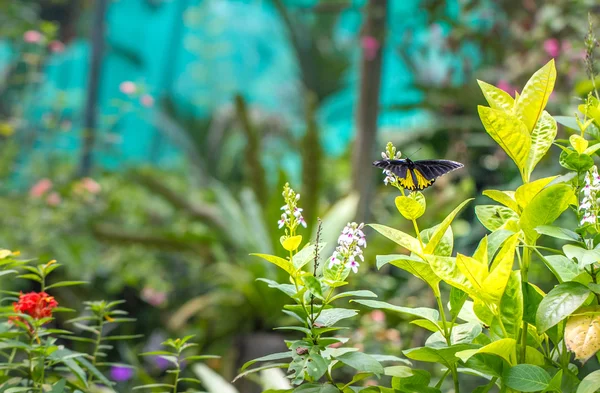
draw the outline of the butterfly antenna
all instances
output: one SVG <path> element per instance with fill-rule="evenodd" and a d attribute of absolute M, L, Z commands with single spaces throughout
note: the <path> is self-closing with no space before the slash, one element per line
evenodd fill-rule
<path fill-rule="evenodd" d="M 420 148 L 410 154 L 410 156 L 408 155 L 407 154 L 407 158 L 411 159 L 410 158 L 410 157 L 411 156 L 419 152 L 422 148 L 421 146 Z"/>

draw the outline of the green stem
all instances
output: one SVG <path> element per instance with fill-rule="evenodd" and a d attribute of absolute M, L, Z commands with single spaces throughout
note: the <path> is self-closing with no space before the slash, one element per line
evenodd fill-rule
<path fill-rule="evenodd" d="M 449 367 L 444 374 L 442 376 L 438 382 L 435 386 L 438 390 L 441 389 L 443 382 L 446 378 L 451 372 L 452 371 Z"/>
<path fill-rule="evenodd" d="M 458 378 L 457 367 L 455 363 L 452 367 L 452 373 L 454 384 L 454 391 L 455 393 L 459 393 L 460 390 L 459 385 L 459 380 Z"/>
<path fill-rule="evenodd" d="M 173 387 L 173 393 L 177 393 L 178 381 L 179 383 L 180 368 L 179 362 L 178 362 L 176 371 L 175 372 L 175 379 Z"/>
<path fill-rule="evenodd" d="M 531 248 L 525 247 L 527 248 L 523 248 L 523 254 L 521 270 L 521 275 L 523 287 L 526 287 L 528 283 L 528 271 L 531 259 Z M 528 328 L 528 324 L 525 319 L 525 314 L 523 314 L 522 320 L 521 343 L 520 359 L 521 363 L 526 363 L 526 353 Z"/>
<path fill-rule="evenodd" d="M 102 339 L 104 322 L 102 313 L 101 315 L 100 313 L 98 320 L 98 332 L 94 346 L 94 348 L 92 356 L 92 364 L 95 368 L 97 361 L 97 357 L 100 345 L 101 345 Z M 88 384 L 92 382 L 93 381 L 93 377 L 92 373 L 90 373 L 88 379 Z"/>
<path fill-rule="evenodd" d="M 417 223 L 415 219 L 412 219 L 413 224 L 416 235 L 420 243 L 421 247 L 421 249 L 424 249 L 424 246 L 420 233 Z"/>
<path fill-rule="evenodd" d="M 444 336 L 449 347 L 451 344 L 451 332 L 449 332 L 446 319 L 445 313 L 442 302 L 441 297 L 436 294 L 435 295 L 436 301 L 440 312 L 440 316 L 442 321 L 442 325 L 444 332 Z"/>

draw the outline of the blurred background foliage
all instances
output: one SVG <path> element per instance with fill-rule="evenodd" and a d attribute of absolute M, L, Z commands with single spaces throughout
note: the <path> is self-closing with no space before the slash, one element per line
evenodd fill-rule
<path fill-rule="evenodd" d="M 398 227 L 405 226 L 374 167 L 353 168 L 353 162 L 375 159 L 389 139 L 413 159 L 444 158 L 465 162 L 465 169 L 440 179 L 427 193 L 430 208 L 421 222 L 434 224 L 465 197 L 481 197 L 482 189 L 511 187 L 518 182 L 518 172 L 482 130 L 475 109 L 483 100 L 475 79 L 488 81 L 514 94 L 533 71 L 550 58 L 556 58 L 559 78 L 548 108 L 553 115 L 571 115 L 590 89 L 583 63 L 583 40 L 588 28 L 587 17 L 600 11 L 594 1 L 317 0 L 0 0 L 0 245 L 41 261 L 57 259 L 66 266 L 60 279 L 88 280 L 89 287 L 57 289 L 55 296 L 67 306 L 77 306 L 81 300 L 126 299 L 124 307 L 140 321 L 127 328 L 145 338 L 128 343 L 110 356 L 135 364 L 134 353 L 154 347 L 163 337 L 195 334 L 203 352 L 225 356 L 210 365 L 229 378 L 244 360 L 265 354 L 284 344 L 273 328 L 287 317 L 279 311 L 287 299 L 255 278 L 283 279 L 273 267 L 247 254 L 281 252 L 277 227 L 283 182 L 289 181 L 301 195 L 309 227 L 302 235 L 312 237 L 317 216 L 324 219 L 324 235 L 331 245 L 346 222 L 355 219 L 360 200 L 369 207 L 359 218 Z M 388 275 L 374 274 L 374 256 L 396 251 L 390 243 L 372 235 L 365 255 L 368 262 L 355 286 L 374 289 L 383 300 L 410 306 L 422 295 L 422 284 L 396 270 Z M 409 325 L 376 312 L 364 315 L 352 334 L 353 343 L 369 351 L 397 353 L 424 340 Z M 454 226 L 458 249 L 468 253 L 485 231 L 470 210 Z M 355 157 L 356 137 L 377 131 L 373 146 L 366 146 L 367 157 Z M 557 160 L 547 159 L 535 175 L 557 172 Z M 366 114 L 374 117 L 374 127 L 362 130 L 355 121 Z M 146 380 L 161 375 L 160 366 L 147 364 Z M 361 93 L 379 96 L 379 105 L 365 105 Z M 386 24 L 368 25 L 368 12 L 381 19 Z M 366 180 L 368 192 L 357 188 L 353 178 Z M 0 285 L 23 290 L 22 283 L 4 282 Z M 251 385 L 239 385 L 239 391 L 251 392 Z M 123 390 L 135 381 L 122 381 Z M 381 88 L 370 86 L 375 79 Z"/>

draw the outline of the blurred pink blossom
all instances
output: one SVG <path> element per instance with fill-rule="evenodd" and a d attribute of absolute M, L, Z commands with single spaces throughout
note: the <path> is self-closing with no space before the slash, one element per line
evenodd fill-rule
<path fill-rule="evenodd" d="M 43 37 L 43 35 L 39 32 L 35 30 L 27 30 L 23 35 L 23 40 L 28 43 L 38 43 L 42 41 Z"/>
<path fill-rule="evenodd" d="M 31 187 L 30 192 L 29 192 L 31 197 L 35 198 L 39 198 L 41 197 L 52 188 L 53 184 L 51 180 L 50 180 L 46 178 L 40 180 L 35 184 Z"/>
<path fill-rule="evenodd" d="M 153 97 L 152 96 L 148 94 L 143 94 L 140 100 L 143 106 L 146 107 L 150 107 L 154 106 L 155 101 Z"/>
<path fill-rule="evenodd" d="M 130 95 L 135 93 L 137 88 L 135 84 L 136 83 L 134 83 L 130 81 L 123 81 L 119 86 L 119 88 L 122 93 Z"/>
<path fill-rule="evenodd" d="M 160 306 L 166 302 L 167 298 L 167 294 L 164 292 L 158 291 L 148 286 L 143 288 L 141 294 L 141 298 L 148 303 L 156 307 Z"/>
<path fill-rule="evenodd" d="M 560 52 L 560 48 L 561 46 L 559 40 L 555 38 L 551 38 L 546 40 L 545 40 L 543 44 L 543 47 L 547 54 L 551 57 L 558 57 L 558 56 Z"/>
<path fill-rule="evenodd" d="M 57 40 L 54 40 L 49 43 L 49 47 L 52 52 L 56 53 L 60 53 L 64 51 L 65 47 L 65 46 L 61 41 Z"/>
<path fill-rule="evenodd" d="M 364 57 L 369 61 L 373 60 L 375 58 L 380 47 L 379 41 L 374 37 L 366 35 L 362 37 L 361 41 L 361 45 L 363 50 Z"/>
<path fill-rule="evenodd" d="M 46 199 L 46 203 L 50 206 L 54 207 L 59 205 L 60 204 L 62 200 L 60 196 L 57 192 L 51 192 Z"/>
<path fill-rule="evenodd" d="M 87 177 L 81 180 L 82 185 L 86 190 L 92 194 L 97 194 L 101 191 L 101 187 L 99 183 L 97 183 L 94 179 Z"/>
<path fill-rule="evenodd" d="M 514 93 L 516 89 L 516 88 L 512 86 L 509 82 L 503 79 L 502 79 L 497 82 L 497 87 L 502 90 L 503 90 L 508 93 L 512 96 Z"/>
<path fill-rule="evenodd" d="M 384 312 L 380 310 L 375 310 L 370 313 L 371 318 L 374 322 L 383 323 L 385 322 L 386 317 Z"/>

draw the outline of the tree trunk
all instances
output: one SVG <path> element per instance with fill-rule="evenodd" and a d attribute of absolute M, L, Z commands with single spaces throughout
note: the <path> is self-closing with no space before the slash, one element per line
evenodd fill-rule
<path fill-rule="evenodd" d="M 375 171 L 371 164 L 376 158 L 376 136 L 379 106 L 379 101 L 384 43 L 386 31 L 387 0 L 369 0 L 366 9 L 367 13 L 362 30 L 362 41 L 363 52 L 361 60 L 359 96 L 356 114 L 356 136 L 353 155 L 353 189 L 359 193 L 359 203 L 357 211 L 357 220 L 364 221 L 368 220 L 369 210 L 369 201 L 373 187 L 373 182 Z"/>
<path fill-rule="evenodd" d="M 105 34 L 105 17 L 108 4 L 108 0 L 96 0 L 91 37 L 91 49 L 90 65 L 87 88 L 87 95 L 84 116 L 83 139 L 83 147 L 78 176 L 88 176 L 91 171 L 93 164 L 93 152 L 97 131 L 97 118 L 99 89 L 104 48 Z"/>

